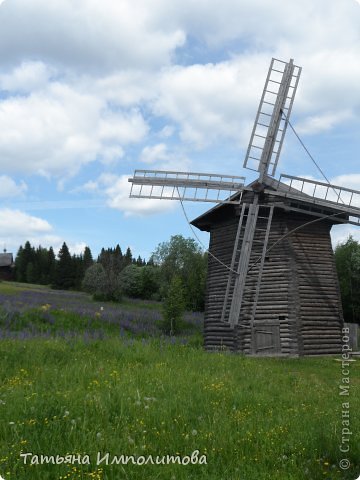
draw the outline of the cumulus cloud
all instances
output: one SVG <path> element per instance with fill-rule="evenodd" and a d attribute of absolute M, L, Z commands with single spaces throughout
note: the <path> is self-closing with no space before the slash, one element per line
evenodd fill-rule
<path fill-rule="evenodd" d="M 65 1 L 25 0 L 11 0 L 0 6 L 0 51 L 4 65 L 0 78 L 0 87 L 6 94 L 0 102 L 0 164 L 4 169 L 49 175 L 73 175 L 89 163 L 99 159 L 108 164 L 126 156 L 127 146 L 142 142 L 149 131 L 148 116 L 164 118 L 168 124 L 158 135 L 166 139 L 179 129 L 181 141 L 197 148 L 203 148 L 224 140 L 246 147 L 260 97 L 270 57 L 274 55 L 286 59 L 292 57 L 304 68 L 295 107 L 300 133 L 306 134 L 330 130 L 356 119 L 360 108 L 360 75 L 358 31 L 360 12 L 357 3 L 321 0 L 315 4 L 309 0 L 300 3 L 258 0 L 254 1 L 217 0 L 211 4 L 205 1 L 180 0 L 130 1 L 115 2 L 106 0 L 100 4 L 94 0 Z M 205 63 L 201 52 L 219 57 L 217 63 Z M 176 63 L 186 58 L 182 66 Z"/>
<path fill-rule="evenodd" d="M 346 111 L 330 112 L 325 112 L 321 114 L 317 115 L 312 115 L 307 117 L 302 121 L 297 124 L 297 132 L 300 134 L 315 134 L 332 129 L 345 121 L 349 120 L 354 116 L 350 110 L 344 110 Z"/>
<path fill-rule="evenodd" d="M 52 229 L 51 225 L 45 220 L 38 217 L 32 216 L 28 214 L 18 210 L 14 210 L 6 208 L 2 208 L 0 211 L 0 231 L 4 234 L 14 234 L 23 235 L 37 233 L 43 233 L 50 232 Z"/>
<path fill-rule="evenodd" d="M 37 216 L 31 215 L 23 211 L 16 209 L 2 208 L 0 211 L 0 245 L 6 246 L 7 249 L 15 254 L 20 245 L 24 245 L 26 241 L 30 241 L 32 245 L 36 246 L 40 245 L 48 248 L 52 246 L 56 254 L 59 251 L 64 241 L 68 242 L 68 239 L 64 239 L 55 232 L 52 225 L 46 220 Z M 72 242 L 71 241 L 67 244 L 72 254 L 78 254 L 83 252 L 86 245 L 84 241 Z"/>
<path fill-rule="evenodd" d="M 360 191 L 360 174 L 356 173 L 352 174 L 345 174 L 337 176 L 331 179 L 331 183 L 341 186 L 359 191 Z"/>
<path fill-rule="evenodd" d="M 168 157 L 167 146 L 162 143 L 151 146 L 148 146 L 143 148 L 141 155 L 140 160 L 145 163 L 150 164 L 163 160 L 166 160 Z"/>
<path fill-rule="evenodd" d="M 93 95 L 79 92 L 69 86 L 55 82 L 50 84 L 44 91 L 32 93 L 26 97 L 18 96 L 11 97 L 0 102 L 0 166 L 7 171 L 22 171 L 47 175 L 74 175 L 82 166 L 99 159 L 107 163 L 115 161 L 122 157 L 124 146 L 141 140 L 147 133 L 148 127 L 140 112 L 136 110 L 113 112 L 101 99 Z"/>
<path fill-rule="evenodd" d="M 149 199 L 131 198 L 129 197 L 131 188 L 131 184 L 128 180 L 132 175 L 103 174 L 95 181 L 87 182 L 82 188 L 93 193 L 101 194 L 105 197 L 107 205 L 122 212 L 126 217 L 133 216 L 146 216 L 160 213 L 168 211 L 174 208 L 173 202 L 164 200 Z"/>
<path fill-rule="evenodd" d="M 183 44 L 185 39 L 184 33 L 178 28 L 173 29 L 159 28 L 154 24 L 153 17 L 156 11 L 155 6 L 143 1 L 133 2 L 129 1 L 115 2 L 111 0 L 104 0 L 100 3 L 94 0 L 79 0 L 75 3 L 70 0 L 53 0 L 49 3 L 45 0 L 13 0 L 2 4 L 0 11 L 0 53 L 2 60 L 9 63 L 22 60 L 24 56 L 43 58 L 48 62 L 81 71 L 99 71 L 129 68 L 137 66 L 154 68 L 170 61 L 172 51 Z"/>
<path fill-rule="evenodd" d="M 0 175 L 0 198 L 6 198 L 22 196 L 27 191 L 27 187 L 26 183 L 22 181 L 18 184 L 10 177 L 6 175 Z"/>
<path fill-rule="evenodd" d="M 259 58 L 254 58 L 252 63 L 246 58 L 239 58 L 231 61 L 221 62 L 217 64 L 195 65 L 184 67 L 173 67 L 165 70 L 160 80 L 160 94 L 155 103 L 155 113 L 173 118 L 180 126 L 182 139 L 200 147 L 206 146 L 220 138 L 224 138 L 246 142 L 250 130 L 249 117 L 255 117 L 255 110 L 261 92 L 264 75 L 258 75 L 258 71 L 263 71 L 268 62 L 260 63 Z M 259 88 L 254 88 L 255 84 Z"/>
<path fill-rule="evenodd" d="M 166 144 L 162 143 L 147 146 L 142 149 L 139 160 L 144 163 L 153 169 L 165 170 L 188 171 L 190 166 L 190 160 L 181 152 L 176 150 L 170 150 Z"/>
<path fill-rule="evenodd" d="M 28 93 L 45 87 L 50 79 L 54 71 L 46 64 L 40 61 L 25 61 L 8 73 L 0 75 L 0 89 L 9 92 L 13 92 Z"/>
<path fill-rule="evenodd" d="M 39 217 L 33 216 L 19 210 L 5 208 L 1 208 L 0 211 L 0 243 L 6 246 L 10 250 L 17 250 L 19 245 L 23 244 L 28 240 L 37 245 L 41 244 L 43 245 L 48 244 L 48 241 L 54 240 L 58 241 L 58 237 L 54 236 L 52 231 L 53 229 L 51 225 L 45 220 Z"/>

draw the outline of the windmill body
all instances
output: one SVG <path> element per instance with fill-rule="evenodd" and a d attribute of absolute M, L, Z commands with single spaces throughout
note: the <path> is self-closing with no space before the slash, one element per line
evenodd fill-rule
<path fill-rule="evenodd" d="M 301 71 L 294 63 L 272 59 L 261 98 L 245 159 L 244 167 L 258 172 L 258 179 L 246 187 L 244 177 L 186 172 L 135 171 L 130 196 L 134 197 L 213 202 L 219 204 L 191 222 L 197 228 L 210 232 L 209 258 L 205 312 L 204 341 L 206 349 L 223 349 L 255 355 L 305 355 L 338 353 L 341 349 L 341 332 L 343 321 L 340 294 L 330 236 L 331 226 L 337 223 L 351 223 L 360 226 L 360 192 L 330 184 L 282 174 L 278 181 L 274 178 Z"/>
<path fill-rule="evenodd" d="M 319 217 L 317 213 L 304 213 L 311 205 L 306 200 L 294 202 L 272 193 L 271 178 L 266 192 L 260 193 L 259 227 L 256 231 L 249 264 L 254 266 L 247 273 L 238 324 L 233 327 L 227 322 L 221 321 L 226 300 L 226 291 L 229 279 L 229 273 L 222 264 L 209 256 L 204 331 L 204 344 L 206 349 L 228 349 L 232 351 L 256 355 L 307 355 L 337 353 L 341 350 L 341 331 L 343 320 L 340 294 L 330 235 L 332 225 L 341 221 L 337 216 L 301 227 Z M 233 246 L 238 229 L 241 212 L 245 204 L 245 216 L 253 199 L 254 194 L 250 185 L 239 206 L 227 205 L 217 207 L 197 218 L 191 223 L 200 229 L 210 232 L 210 251 L 226 265 L 230 265 Z M 266 254 L 262 267 L 261 260 L 267 225 L 267 211 L 269 205 L 274 207 L 267 245 L 276 245 Z M 336 213 L 334 209 L 322 210 L 321 216 Z M 303 228 L 290 235 L 285 235 L 299 227 Z M 244 239 L 241 232 L 240 245 Z"/>

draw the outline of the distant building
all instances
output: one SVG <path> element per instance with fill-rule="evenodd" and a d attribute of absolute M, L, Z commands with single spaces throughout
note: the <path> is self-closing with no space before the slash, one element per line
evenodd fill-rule
<path fill-rule="evenodd" d="M 0 253 L 0 280 L 13 280 L 14 278 L 14 268 L 15 264 L 14 263 L 13 254 L 11 253 L 7 253 L 5 248 L 4 253 Z"/>

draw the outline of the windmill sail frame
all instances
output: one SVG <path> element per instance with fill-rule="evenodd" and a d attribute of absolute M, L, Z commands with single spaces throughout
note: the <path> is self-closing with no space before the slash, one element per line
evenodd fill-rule
<path fill-rule="evenodd" d="M 301 67 L 294 65 L 292 59 L 288 62 L 286 62 L 273 58 L 270 65 L 255 120 L 244 162 L 244 168 L 260 172 L 260 182 L 264 175 L 269 175 L 274 176 L 279 159 L 286 131 L 301 73 Z M 284 118 L 282 111 L 286 114 Z"/>
<path fill-rule="evenodd" d="M 244 186 L 245 178 L 241 176 L 207 173 L 153 170 L 135 170 L 133 177 L 127 180 L 132 184 L 130 194 L 130 198 L 139 198 L 158 199 L 190 201 L 218 203 L 239 204 Z"/>

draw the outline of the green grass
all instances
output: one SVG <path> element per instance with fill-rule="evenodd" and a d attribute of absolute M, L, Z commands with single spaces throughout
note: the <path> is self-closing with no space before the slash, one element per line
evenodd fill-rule
<path fill-rule="evenodd" d="M 137 340 L 130 344 L 114 339 L 93 342 L 33 339 L 25 341 L 3 340 L 0 344 L 0 440 L 0 474 L 6 479 L 91 479 L 134 480 L 141 479 L 280 480 L 355 479 L 360 472 L 359 430 L 360 424 L 358 414 L 360 408 L 359 363 L 351 365 L 351 391 L 350 404 L 352 437 L 348 457 L 353 464 L 348 472 L 339 470 L 341 431 L 341 405 L 343 398 L 338 393 L 341 376 L 341 364 L 333 358 L 311 359 L 265 359 L 246 358 L 224 353 L 210 354 L 194 347 L 164 344 L 157 340 L 147 343 Z M 97 452 L 110 452 L 110 459 L 115 455 L 188 455 L 195 450 L 207 455 L 207 465 L 96 465 Z M 36 454 L 89 454 L 92 465 L 24 465 L 19 456 L 21 451 Z"/>
<path fill-rule="evenodd" d="M 17 282 L 1 281 L 0 279 L 0 293 L 10 294 L 14 294 L 14 295 L 19 293 L 22 291 L 32 290 L 33 291 L 42 291 L 50 289 L 49 288 L 49 287 L 44 285 L 32 284 Z"/>

